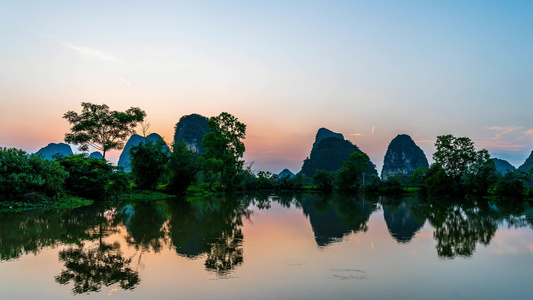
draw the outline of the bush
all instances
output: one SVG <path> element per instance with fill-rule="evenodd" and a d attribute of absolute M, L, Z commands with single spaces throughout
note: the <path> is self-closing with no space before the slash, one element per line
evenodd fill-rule
<path fill-rule="evenodd" d="M 112 194 L 123 192 L 124 182 L 125 178 L 124 175 L 118 174 L 116 172 L 118 168 L 113 166 L 103 159 L 93 158 L 89 158 L 82 154 L 77 155 L 72 155 L 65 157 L 58 158 L 59 163 L 69 173 L 69 177 L 65 181 L 64 188 L 73 195 L 96 200 L 104 198 Z M 113 189 L 120 187 L 117 191 Z"/>
<path fill-rule="evenodd" d="M 445 171 L 440 164 L 435 163 L 430 166 L 430 169 L 426 172 L 426 177 L 424 181 L 424 186 L 426 190 L 428 195 L 433 196 L 440 196 L 453 195 L 457 193 L 457 188 L 454 181 L 452 177 L 447 175 Z"/>
<path fill-rule="evenodd" d="M 403 194 L 404 190 L 403 191 L 402 178 L 400 177 L 393 176 L 391 177 L 381 183 L 380 190 L 381 193 L 389 195 L 399 195 Z"/>
<path fill-rule="evenodd" d="M 165 172 L 165 167 L 169 159 L 169 154 L 166 145 L 163 141 L 160 140 L 155 143 L 151 141 L 142 142 L 134 146 L 129 150 L 130 158 L 131 171 L 134 176 L 135 182 L 138 188 L 143 189 L 154 190 L 159 180 Z"/>
<path fill-rule="evenodd" d="M 332 191 L 334 187 L 333 183 L 334 179 L 333 175 L 329 172 L 322 169 L 318 169 L 313 176 L 313 182 L 317 187 L 319 190 L 326 191 Z"/>
<path fill-rule="evenodd" d="M 169 180 L 167 187 L 168 191 L 173 194 L 179 194 L 185 192 L 194 180 L 198 172 L 198 168 L 195 159 L 195 154 L 189 149 L 187 147 L 185 143 L 177 143 L 173 145 L 173 150 L 170 156 L 169 162 L 168 164 Z"/>
<path fill-rule="evenodd" d="M 523 198 L 526 194 L 527 190 L 524 184 L 525 181 L 527 181 L 527 177 L 520 171 L 507 172 L 503 177 L 501 177 L 498 181 L 495 186 L 493 193 L 497 196 L 510 197 L 519 198 Z"/>
<path fill-rule="evenodd" d="M 14 200 L 20 198 L 24 195 L 29 194 L 27 199 L 42 199 L 42 196 L 51 197 L 57 196 L 63 192 L 62 186 L 68 174 L 57 162 L 47 160 L 39 156 L 28 155 L 25 151 L 17 149 L 0 148 L 0 197 L 6 200 Z"/>

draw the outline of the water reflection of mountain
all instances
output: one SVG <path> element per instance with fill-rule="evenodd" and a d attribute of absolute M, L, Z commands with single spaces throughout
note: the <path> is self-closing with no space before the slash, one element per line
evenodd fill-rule
<path fill-rule="evenodd" d="M 148 251 L 152 250 L 157 253 L 162 249 L 164 245 L 168 243 L 167 239 L 168 235 L 164 227 L 165 224 L 169 217 L 167 203 L 163 201 L 153 201 L 149 202 L 141 202 L 128 204 L 121 209 L 122 219 L 128 233 L 126 240 L 128 244 L 142 251 Z"/>
<path fill-rule="evenodd" d="M 384 218 L 391 236 L 399 243 L 408 244 L 415 235 L 423 226 L 425 224 L 426 218 L 425 214 L 422 209 L 415 210 L 420 207 L 417 203 L 413 204 L 411 199 L 407 199 L 397 203 L 390 201 L 382 201 Z"/>
<path fill-rule="evenodd" d="M 212 201 L 203 200 L 192 203 L 182 203 L 170 205 L 170 236 L 177 253 L 189 258 L 195 258 L 206 253 L 205 267 L 209 271 L 213 271 L 220 275 L 225 275 L 230 271 L 243 262 L 243 249 L 242 218 L 249 218 L 251 213 L 245 203 L 236 200 Z"/>
<path fill-rule="evenodd" d="M 356 197 L 348 197 L 337 195 L 305 195 L 302 200 L 301 205 L 304 215 L 309 218 L 314 234 L 316 243 L 320 247 L 324 247 L 334 242 L 338 242 L 346 235 L 352 232 L 367 231 L 367 223 L 371 214 L 376 208 L 375 204 Z"/>

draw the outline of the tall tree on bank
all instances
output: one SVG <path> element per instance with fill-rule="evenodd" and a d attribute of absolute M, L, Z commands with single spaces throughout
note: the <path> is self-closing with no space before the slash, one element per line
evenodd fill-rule
<path fill-rule="evenodd" d="M 337 175 L 337 184 L 339 189 L 345 191 L 355 189 L 358 185 L 363 173 L 368 166 L 370 160 L 367 154 L 357 152 L 353 152 L 350 156 L 348 160 L 344 162 L 344 164 L 342 168 L 338 170 Z"/>
<path fill-rule="evenodd" d="M 122 150 L 124 146 L 126 138 L 135 133 L 134 127 L 145 119 L 146 112 L 137 107 L 132 107 L 124 112 L 114 111 L 110 111 L 106 104 L 99 105 L 86 102 L 82 102 L 82 110 L 81 115 L 73 111 L 69 111 L 63 116 L 72 126 L 69 133 L 65 134 L 65 142 L 80 145 L 79 150 L 84 151 L 88 151 L 89 145 L 102 152 L 104 158 L 107 151 L 113 149 Z"/>
<path fill-rule="evenodd" d="M 435 144 L 436 148 L 436 151 L 433 155 L 435 162 L 441 166 L 448 176 L 450 176 L 458 184 L 463 177 L 476 163 L 480 165 L 490 158 L 485 150 L 480 151 L 479 153 L 475 151 L 474 143 L 467 137 L 454 137 L 452 134 L 446 135 L 438 136 Z"/>
<path fill-rule="evenodd" d="M 210 132 L 203 137 L 202 146 L 207 150 L 200 156 L 207 166 L 206 170 L 211 173 L 213 179 L 212 182 L 219 176 L 221 185 L 225 190 L 231 190 L 235 188 L 235 177 L 243 167 L 243 163 L 242 159 L 245 149 L 245 145 L 241 140 L 245 138 L 246 125 L 238 121 L 238 119 L 229 113 L 223 112 L 218 116 L 209 118 L 208 124 L 210 128 Z"/>

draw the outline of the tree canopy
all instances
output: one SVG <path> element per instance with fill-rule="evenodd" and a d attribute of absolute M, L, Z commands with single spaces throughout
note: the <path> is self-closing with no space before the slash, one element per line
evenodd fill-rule
<path fill-rule="evenodd" d="M 469 137 L 455 137 L 450 134 L 448 135 L 438 136 L 435 144 L 436 148 L 436 151 L 433 155 L 435 162 L 441 165 L 446 174 L 451 177 L 457 184 L 470 168 L 476 164 L 482 165 L 484 161 L 489 159 L 488 152 L 483 150 L 478 153 L 475 150 L 474 144 Z"/>
<path fill-rule="evenodd" d="M 210 172 L 217 174 L 220 173 L 220 181 L 225 189 L 232 189 L 235 177 L 242 168 L 244 163 L 241 159 L 245 150 L 245 144 L 240 140 L 245 139 L 246 125 L 238 121 L 238 119 L 229 113 L 223 112 L 218 116 L 212 117 L 207 121 L 211 131 L 203 137 L 202 143 L 202 147 L 206 147 L 206 151 L 202 155 L 205 164 L 209 166 Z"/>
<path fill-rule="evenodd" d="M 124 146 L 126 138 L 135 133 L 134 127 L 145 119 L 146 113 L 138 107 L 131 107 L 124 112 L 116 111 L 110 111 L 106 104 L 101 105 L 83 102 L 81 115 L 73 111 L 69 111 L 62 116 L 72 125 L 69 133 L 65 134 L 65 142 L 70 143 L 79 144 L 80 151 L 87 151 L 90 145 L 98 150 L 102 151 L 104 159 L 107 151 L 113 149 L 121 150 Z"/>

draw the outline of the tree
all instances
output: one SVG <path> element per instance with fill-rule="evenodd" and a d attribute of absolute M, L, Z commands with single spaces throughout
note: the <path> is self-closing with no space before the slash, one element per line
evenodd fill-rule
<path fill-rule="evenodd" d="M 108 106 L 104 104 L 100 105 L 84 102 L 81 103 L 83 108 L 81 115 L 71 110 L 64 114 L 63 118 L 67 119 L 72 126 L 70 133 L 65 134 L 65 142 L 70 143 L 79 144 L 80 151 L 87 151 L 89 146 L 101 151 L 104 158 L 107 151 L 112 149 L 123 150 L 126 138 L 135 133 L 134 129 L 138 123 L 143 121 L 146 113 L 138 107 L 132 107 L 124 112 L 114 111 L 110 111 Z"/>
<path fill-rule="evenodd" d="M 157 182 L 162 176 L 165 170 L 165 167 L 169 159 L 169 154 L 164 141 L 163 140 L 159 140 L 155 143 L 149 140 L 148 141 L 140 143 L 134 146 L 129 149 L 131 170 L 134 176 L 137 187 L 141 189 L 155 189 Z"/>
<path fill-rule="evenodd" d="M 124 172 L 116 172 L 117 168 L 106 161 L 102 159 L 94 158 L 89 158 L 82 154 L 70 155 L 66 157 L 60 157 L 56 159 L 62 167 L 70 174 L 65 180 L 64 187 L 69 193 L 77 196 L 97 200 L 101 200 L 112 194 L 117 194 L 123 192 L 127 189 L 127 184 Z"/>
<path fill-rule="evenodd" d="M 472 194 L 481 195 L 487 195 L 490 187 L 494 185 L 499 179 L 501 176 L 496 167 L 487 150 L 483 149 L 484 150 L 478 151 L 476 160 L 469 169 L 466 175 L 465 174 L 464 184 L 468 192 Z"/>
<path fill-rule="evenodd" d="M 344 163 L 342 168 L 337 172 L 337 185 L 340 190 L 350 190 L 355 188 L 354 184 L 357 184 L 361 178 L 361 176 L 369 164 L 369 158 L 366 154 L 355 151 L 350 156 Z"/>
<path fill-rule="evenodd" d="M 210 132 L 203 137 L 202 146 L 207 150 L 201 155 L 205 165 L 208 166 L 207 172 L 212 173 L 215 179 L 220 173 L 220 183 L 224 189 L 231 190 L 235 187 L 235 177 L 243 167 L 243 163 L 242 159 L 245 149 L 245 145 L 241 140 L 245 138 L 246 125 L 238 121 L 237 118 L 228 113 L 224 112 L 218 116 L 209 118 L 208 124 L 210 128 Z"/>
<path fill-rule="evenodd" d="M 42 198 L 58 196 L 63 192 L 63 184 L 68 176 L 68 173 L 56 162 L 45 159 L 40 156 L 29 155 L 22 150 L 11 148 L 0 148 L 0 200 L 10 200 L 33 199 L 38 200 Z"/>
<path fill-rule="evenodd" d="M 456 193 L 457 187 L 454 183 L 453 179 L 448 175 L 441 165 L 437 163 L 433 163 L 430 167 L 426 174 L 424 181 L 424 187 L 428 195 L 440 197 L 440 196 L 449 195 Z"/>
<path fill-rule="evenodd" d="M 494 190 L 494 194 L 498 196 L 509 197 L 513 198 L 520 199 L 524 197 L 526 192 L 526 188 L 524 185 L 525 182 L 528 182 L 530 174 L 517 170 L 507 173 L 499 179 L 495 186 Z"/>
<path fill-rule="evenodd" d="M 192 150 L 189 149 L 186 144 L 182 142 L 178 142 L 173 145 L 173 150 L 170 156 L 168 165 L 169 177 L 168 189 L 171 193 L 176 194 L 183 193 L 194 180 L 196 175 L 198 172 L 197 162 L 195 160 L 195 155 Z"/>
<path fill-rule="evenodd" d="M 334 186 L 333 184 L 334 180 L 333 175 L 329 172 L 325 170 L 321 169 L 318 169 L 313 176 L 313 183 L 316 185 L 319 190 L 326 191 L 332 191 Z"/>
<path fill-rule="evenodd" d="M 475 151 L 474 143 L 467 137 L 455 137 L 450 134 L 450 135 L 437 136 L 436 147 L 436 151 L 433 155 L 435 162 L 441 165 L 446 174 L 452 178 L 456 184 L 459 184 L 464 175 L 476 164 L 483 165 L 485 160 L 490 159 L 486 150 L 478 152 Z"/>

